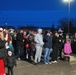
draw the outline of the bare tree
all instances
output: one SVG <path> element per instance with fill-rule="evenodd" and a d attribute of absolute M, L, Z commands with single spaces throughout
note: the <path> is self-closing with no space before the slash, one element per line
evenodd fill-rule
<path fill-rule="evenodd" d="M 58 27 L 62 28 L 66 34 L 68 31 L 68 26 L 69 28 L 69 33 L 73 33 L 72 34 L 76 32 L 76 19 L 70 19 L 69 23 L 67 18 L 62 18 L 64 19 L 59 20 L 59 24 Z"/>

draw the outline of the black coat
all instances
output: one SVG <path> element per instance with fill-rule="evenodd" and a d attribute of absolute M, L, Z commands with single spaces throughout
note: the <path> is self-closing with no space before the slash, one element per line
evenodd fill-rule
<path fill-rule="evenodd" d="M 12 56 L 8 56 L 5 60 L 6 67 L 12 68 L 12 67 L 16 66 L 16 61 L 14 57 Z"/>
<path fill-rule="evenodd" d="M 52 40 L 53 44 L 53 49 L 54 47 L 59 48 L 59 37 L 53 36 L 53 42 Z"/>
<path fill-rule="evenodd" d="M 6 57 L 7 57 L 7 50 L 5 49 L 5 45 L 6 41 L 0 39 L 0 59 L 2 59 Z"/>
<path fill-rule="evenodd" d="M 59 47 L 60 49 L 63 48 L 63 37 L 61 36 L 59 36 Z"/>
<path fill-rule="evenodd" d="M 19 33 L 18 32 L 16 39 L 18 47 L 19 46 L 23 46 L 24 44 L 23 39 L 24 41 L 23 34 Z"/>
<path fill-rule="evenodd" d="M 0 49 L 5 48 L 5 45 L 6 41 L 5 40 L 1 40 L 0 38 Z"/>

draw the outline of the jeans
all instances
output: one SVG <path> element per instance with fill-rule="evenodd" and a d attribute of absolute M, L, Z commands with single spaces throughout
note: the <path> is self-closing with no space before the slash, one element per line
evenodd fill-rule
<path fill-rule="evenodd" d="M 49 63 L 50 54 L 52 51 L 52 49 L 50 48 L 45 48 L 44 51 L 44 63 Z"/>
<path fill-rule="evenodd" d="M 22 55 L 23 57 L 23 53 L 24 51 L 23 50 L 24 46 L 18 46 L 18 52 L 17 56 L 19 59 Z"/>

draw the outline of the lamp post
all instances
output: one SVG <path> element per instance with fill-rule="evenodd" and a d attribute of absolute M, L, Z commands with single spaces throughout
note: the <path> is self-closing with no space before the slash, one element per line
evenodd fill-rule
<path fill-rule="evenodd" d="M 63 0 L 64 3 L 68 3 L 68 34 L 70 30 L 69 28 L 70 18 L 70 6 L 71 2 L 75 1 L 73 0 Z"/>

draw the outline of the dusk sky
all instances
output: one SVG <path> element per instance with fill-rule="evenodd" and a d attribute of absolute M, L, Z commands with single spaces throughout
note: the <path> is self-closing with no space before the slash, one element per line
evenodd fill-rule
<path fill-rule="evenodd" d="M 29 24 L 41 27 L 49 27 L 54 23 L 57 28 L 58 22 L 59 20 L 66 17 L 67 19 L 68 17 L 68 3 L 63 3 L 63 1 L 61 0 L 0 0 L 0 25 L 6 25 L 4 24 L 17 26 L 20 25 L 25 25 L 23 26 L 27 25 L 31 25 Z M 70 18 L 75 18 L 76 20 L 76 0 L 73 0 L 75 1 L 71 3 L 70 14 Z"/>

